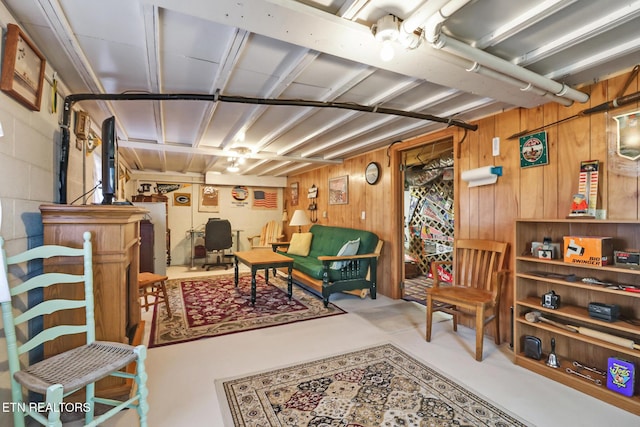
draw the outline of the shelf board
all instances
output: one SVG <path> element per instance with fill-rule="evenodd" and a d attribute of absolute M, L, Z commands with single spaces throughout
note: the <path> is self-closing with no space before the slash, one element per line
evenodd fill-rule
<path fill-rule="evenodd" d="M 556 284 L 558 285 L 578 288 L 605 293 L 613 294 L 633 298 L 640 298 L 640 292 L 631 292 L 615 289 L 610 289 L 600 285 L 582 282 L 580 278 L 573 282 L 565 280 L 537 275 L 532 272 L 524 272 L 522 273 L 516 273 L 516 277 L 533 280 L 541 282 Z"/>
<path fill-rule="evenodd" d="M 528 223 L 541 223 L 554 224 L 563 223 L 570 224 L 574 223 L 581 224 L 589 224 L 587 223 L 616 225 L 621 224 L 640 225 L 640 221 L 636 220 L 606 220 L 590 218 L 580 219 L 576 218 L 554 219 L 547 219 L 541 218 L 537 219 L 533 218 L 518 218 L 515 222 Z"/>
<path fill-rule="evenodd" d="M 570 319 L 576 320 L 580 322 L 601 327 L 620 331 L 626 333 L 640 335 L 640 327 L 624 321 L 608 322 L 592 318 L 588 314 L 588 310 L 585 308 L 565 304 L 557 309 L 549 309 L 541 306 L 541 302 L 539 298 L 533 297 L 528 297 L 518 301 L 517 304 L 528 307 L 541 312 Z"/>
<path fill-rule="evenodd" d="M 548 265 L 591 270 L 606 271 L 618 274 L 623 274 L 640 275 L 640 267 L 636 268 L 628 268 L 611 265 L 604 266 L 588 265 L 576 264 L 564 262 L 563 260 L 551 259 L 553 260 L 539 258 L 529 255 L 525 255 L 523 256 L 516 256 L 516 261 L 522 261 Z"/>
<path fill-rule="evenodd" d="M 560 358 L 560 368 L 552 368 L 547 366 L 544 358 L 540 361 L 528 358 L 522 354 L 515 354 L 515 363 L 520 366 L 524 367 L 546 377 L 562 383 L 582 392 L 586 393 L 596 398 L 607 402 L 635 414 L 640 415 L 640 396 L 636 396 L 628 397 L 610 390 L 606 386 L 606 378 L 603 378 L 602 385 L 598 385 L 591 381 L 569 373 L 565 370 L 568 368 L 575 369 L 569 361 Z M 595 373 L 591 377 L 598 377 Z"/>
<path fill-rule="evenodd" d="M 560 335 L 576 340 L 601 347 L 636 358 L 640 358 L 640 350 L 635 350 L 631 348 L 625 347 L 575 332 L 568 331 L 550 324 L 540 322 L 534 323 L 526 321 L 524 317 L 516 318 L 516 322 L 528 325 L 532 327 L 550 332 L 556 335 Z"/>

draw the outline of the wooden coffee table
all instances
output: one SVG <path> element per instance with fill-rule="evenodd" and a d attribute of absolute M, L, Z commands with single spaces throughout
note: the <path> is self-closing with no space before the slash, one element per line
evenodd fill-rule
<path fill-rule="evenodd" d="M 288 294 L 290 301 L 292 297 L 292 277 L 293 259 L 267 249 L 263 250 L 255 250 L 235 252 L 234 257 L 235 286 L 237 287 L 239 282 L 239 261 L 251 268 L 251 304 L 255 306 L 256 296 L 256 272 L 260 269 L 265 269 L 265 280 L 267 284 L 269 280 L 269 268 L 287 267 L 288 271 Z"/>

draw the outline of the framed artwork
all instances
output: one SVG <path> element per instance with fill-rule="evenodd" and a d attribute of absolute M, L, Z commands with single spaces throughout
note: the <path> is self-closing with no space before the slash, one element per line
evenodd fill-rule
<path fill-rule="evenodd" d="M 88 113 L 79 110 L 76 114 L 76 120 L 74 132 L 76 137 L 80 139 L 85 140 L 88 138 L 91 125 L 91 121 Z"/>
<path fill-rule="evenodd" d="M 0 84 L 0 89 L 31 110 L 40 111 L 46 61 L 44 57 L 30 40 L 26 36 L 16 24 L 7 24 L 7 31 Z"/>
<path fill-rule="evenodd" d="M 521 168 L 544 165 L 548 164 L 548 157 L 547 134 L 546 132 L 540 132 L 538 133 L 520 137 L 520 164 Z"/>
<path fill-rule="evenodd" d="M 329 205 L 348 204 L 348 175 L 338 177 L 329 179 Z"/>
<path fill-rule="evenodd" d="M 219 193 L 216 187 L 212 185 L 200 185 L 199 203 L 198 210 L 200 212 L 219 212 Z"/>
<path fill-rule="evenodd" d="M 291 191 L 290 195 L 291 197 L 291 205 L 293 206 L 297 206 L 299 201 L 299 183 L 297 182 L 293 182 L 290 187 Z"/>
<path fill-rule="evenodd" d="M 616 150 L 618 155 L 633 161 L 640 159 L 640 148 L 638 144 L 640 140 L 640 111 L 637 111 L 613 117 L 617 124 L 617 139 Z"/>

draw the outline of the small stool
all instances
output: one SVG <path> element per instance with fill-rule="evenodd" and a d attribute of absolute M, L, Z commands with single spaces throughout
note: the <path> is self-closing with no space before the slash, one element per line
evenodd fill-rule
<path fill-rule="evenodd" d="M 166 292 L 165 282 L 169 277 L 147 272 L 143 272 L 138 274 L 138 284 L 140 296 L 144 298 L 144 302 L 141 307 L 148 311 L 148 307 L 164 303 L 169 317 L 172 317 L 171 311 Z M 148 301 L 150 296 L 154 297 L 152 302 Z"/>

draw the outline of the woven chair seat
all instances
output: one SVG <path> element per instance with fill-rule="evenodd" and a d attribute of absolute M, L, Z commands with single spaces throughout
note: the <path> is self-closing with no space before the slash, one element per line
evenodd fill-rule
<path fill-rule="evenodd" d="M 133 346 L 119 343 L 95 341 L 91 344 L 72 349 L 44 360 L 15 373 L 14 379 L 28 389 L 40 393 L 45 394 L 49 386 L 59 384 L 63 386 L 64 393 L 81 388 L 105 376 L 114 371 L 120 370 L 137 359 Z"/>

